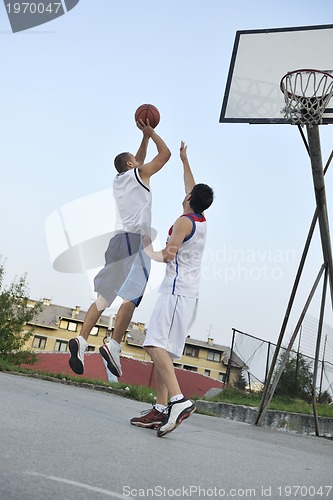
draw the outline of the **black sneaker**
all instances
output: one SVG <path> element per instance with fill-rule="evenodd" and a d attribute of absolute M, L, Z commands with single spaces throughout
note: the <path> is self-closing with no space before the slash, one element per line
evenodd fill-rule
<path fill-rule="evenodd" d="M 74 373 L 81 375 L 84 373 L 84 354 L 88 346 L 88 344 L 83 337 L 79 336 L 80 337 L 69 339 L 69 350 L 71 355 L 69 359 L 69 365 Z"/>
<path fill-rule="evenodd" d="M 169 404 L 168 412 L 164 420 L 159 428 L 157 432 L 157 437 L 162 437 L 169 433 L 178 427 L 184 419 L 188 418 L 194 412 L 196 408 L 193 402 L 188 399 L 184 398 L 180 400 Z"/>

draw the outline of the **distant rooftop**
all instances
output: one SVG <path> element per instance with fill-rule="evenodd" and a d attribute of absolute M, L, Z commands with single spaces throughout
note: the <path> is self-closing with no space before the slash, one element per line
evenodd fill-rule
<path fill-rule="evenodd" d="M 59 320 L 66 319 L 83 323 L 87 311 L 82 311 L 80 305 L 73 308 L 52 304 L 50 299 L 43 299 L 44 306 L 42 310 L 30 324 L 42 326 L 46 328 L 55 329 L 59 328 Z M 223 353 L 222 361 L 225 366 L 229 363 L 230 353 L 230 347 L 214 343 L 214 339 L 210 338 L 205 341 L 194 339 L 189 336 L 185 340 L 185 345 L 190 345 L 200 347 L 208 350 L 212 350 Z M 127 343 L 133 345 L 142 346 L 145 338 L 145 333 L 134 326 L 140 325 L 143 329 L 145 324 L 139 323 L 131 322 L 127 331 Z M 102 326 L 108 328 L 113 328 L 114 315 L 101 315 L 96 326 Z M 232 366 L 240 367 L 245 369 L 247 365 L 233 352 L 232 361 Z"/>

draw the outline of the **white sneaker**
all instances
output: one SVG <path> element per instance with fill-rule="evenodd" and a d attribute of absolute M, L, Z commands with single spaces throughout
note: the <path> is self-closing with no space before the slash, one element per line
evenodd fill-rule
<path fill-rule="evenodd" d="M 71 354 L 69 361 L 69 365 L 73 371 L 75 373 L 80 375 L 84 373 L 84 354 L 88 346 L 87 340 L 80 336 L 76 338 L 70 339 L 69 344 L 69 350 Z"/>
<path fill-rule="evenodd" d="M 121 350 L 120 346 L 118 347 L 116 342 L 112 339 L 98 349 L 100 353 L 107 363 L 107 367 L 112 374 L 118 377 L 121 377 L 122 373 L 120 361 L 120 354 Z"/>
<path fill-rule="evenodd" d="M 190 416 L 194 412 L 196 408 L 193 402 L 188 399 L 184 398 L 180 400 L 169 404 L 168 413 L 164 421 L 160 427 L 157 432 L 157 437 L 162 437 L 175 429 L 180 425 L 182 421 Z"/>

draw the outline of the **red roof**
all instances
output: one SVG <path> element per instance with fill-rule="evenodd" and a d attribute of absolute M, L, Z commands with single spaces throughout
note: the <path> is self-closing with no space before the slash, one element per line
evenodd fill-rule
<path fill-rule="evenodd" d="M 108 380 L 105 367 L 99 353 L 85 353 L 85 372 L 82 376 L 74 374 L 68 365 L 69 353 L 56 353 L 42 353 L 38 355 L 38 361 L 33 365 L 21 365 L 25 368 L 42 372 L 55 373 L 57 374 L 62 373 L 68 375 L 93 379 L 106 381 Z M 122 357 L 121 360 L 123 374 L 119 381 L 129 384 L 151 387 L 156 388 L 153 366 L 152 362 L 148 362 Z M 176 373 L 179 384 L 185 397 L 202 397 L 210 388 L 222 388 L 223 384 L 217 380 L 211 378 L 194 372 L 176 368 Z"/>

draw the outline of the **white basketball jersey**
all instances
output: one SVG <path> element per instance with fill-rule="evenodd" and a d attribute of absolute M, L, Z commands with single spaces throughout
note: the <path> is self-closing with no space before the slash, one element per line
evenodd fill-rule
<path fill-rule="evenodd" d="M 200 272 L 201 262 L 205 246 L 207 226 L 205 216 L 196 214 L 191 213 L 182 215 L 191 219 L 193 226 L 192 232 L 182 243 L 173 261 L 167 263 L 165 276 L 159 290 L 160 293 L 169 293 L 194 298 L 198 298 L 199 294 Z M 172 232 L 172 227 L 169 231 L 169 237 Z"/>
<path fill-rule="evenodd" d="M 141 179 L 138 168 L 134 168 L 122 173 L 117 174 L 113 183 L 113 193 L 116 204 L 116 225 L 115 229 L 117 232 L 121 231 L 144 234 L 150 234 L 151 224 L 151 211 L 152 197 L 150 189 Z"/>

